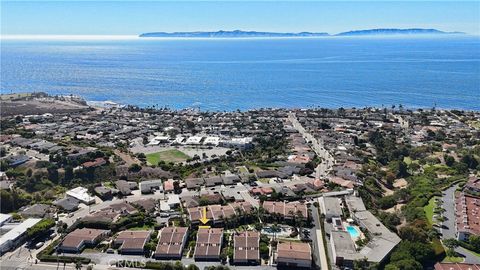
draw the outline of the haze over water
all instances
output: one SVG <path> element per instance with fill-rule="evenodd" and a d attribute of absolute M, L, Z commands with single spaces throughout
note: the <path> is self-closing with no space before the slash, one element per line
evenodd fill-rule
<path fill-rule="evenodd" d="M 343 107 L 386 106 L 402 104 L 407 107 L 432 107 L 480 110 L 480 37 L 459 37 L 407 38 L 338 38 L 255 39 L 156 39 L 110 40 L 2 40 L 1 53 L 1 93 L 42 91 L 52 94 L 78 94 L 92 101 L 114 101 L 119 103 L 143 106 L 156 105 L 179 109 L 198 105 L 203 110 L 229 110 L 268 107 Z"/>

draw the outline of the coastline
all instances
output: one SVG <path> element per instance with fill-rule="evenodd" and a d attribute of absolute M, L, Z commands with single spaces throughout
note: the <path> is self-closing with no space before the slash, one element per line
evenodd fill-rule
<path fill-rule="evenodd" d="M 80 95 L 68 94 L 54 96 L 43 92 L 19 93 L 15 93 L 4 94 L 0 94 L 0 98 L 2 103 L 2 107 L 7 108 L 5 107 L 5 102 L 11 102 L 8 100 L 4 100 L 4 97 L 9 96 L 21 95 L 23 98 L 30 95 L 39 94 L 47 95 L 47 99 L 49 98 L 53 99 L 60 98 L 62 106 L 68 106 L 69 102 L 74 105 L 71 109 L 76 110 L 82 110 L 90 108 L 96 109 L 115 108 L 120 108 L 131 107 L 141 109 L 156 109 L 154 110 L 166 109 L 170 111 L 175 112 L 194 110 L 201 112 L 210 112 L 214 113 L 223 112 L 233 112 L 237 111 L 244 112 L 250 111 L 287 110 L 297 111 L 295 110 L 324 109 L 334 110 L 343 109 L 364 109 L 383 110 L 385 109 L 390 110 L 394 109 L 398 110 L 400 108 L 400 104 L 392 104 L 380 106 L 340 106 L 336 107 L 328 106 L 274 106 L 267 106 L 244 109 L 237 108 L 213 110 L 201 109 L 201 104 L 193 104 L 190 106 L 179 108 L 172 107 L 167 105 L 163 106 L 141 106 L 130 103 L 122 103 L 111 100 L 90 100 Z M 433 108 L 444 111 L 452 111 L 479 112 L 480 110 L 472 109 L 445 107 L 438 106 L 432 107 L 409 106 L 408 104 L 401 104 L 402 110 L 409 110 L 413 111 L 424 110 L 430 110 Z M 73 97 L 78 101 L 67 101 L 63 99 Z M 2 115 L 9 115 L 8 110 L 4 109 Z M 79 102 L 84 103 L 85 107 L 79 107 Z M 68 111 L 68 109 L 62 107 L 59 111 Z M 38 104 L 36 103 L 30 106 L 38 106 Z M 22 106 L 27 105 L 23 101 Z M 33 107 L 31 111 L 36 111 Z M 39 101 L 34 99 L 33 99 L 33 101 Z"/>

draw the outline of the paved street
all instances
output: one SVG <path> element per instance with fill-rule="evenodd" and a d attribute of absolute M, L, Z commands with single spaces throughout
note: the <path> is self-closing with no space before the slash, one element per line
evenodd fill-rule
<path fill-rule="evenodd" d="M 456 188 L 457 190 L 458 185 L 454 185 L 443 192 L 444 194 L 442 198 L 443 202 L 442 206 L 445 210 L 444 215 L 446 219 L 442 224 L 443 225 L 441 230 L 442 238 L 443 239 L 456 238 L 455 225 L 455 202 L 454 195 Z M 465 258 L 465 263 L 480 263 L 480 258 L 476 256 L 467 250 L 462 247 L 458 247 L 454 250 Z"/>
<path fill-rule="evenodd" d="M 312 217 L 315 225 L 311 230 L 311 238 L 313 239 L 312 248 L 312 252 L 314 255 L 315 263 L 321 270 L 328 269 L 328 263 L 325 251 L 325 248 L 323 240 L 323 233 L 321 227 L 321 220 L 317 208 L 312 205 L 310 207 L 312 213 Z"/>
<path fill-rule="evenodd" d="M 114 265 L 118 261 L 126 260 L 139 262 L 154 261 L 161 261 L 148 258 L 143 257 L 145 256 L 111 254 L 101 253 L 85 253 L 81 254 L 64 254 L 67 256 L 77 256 L 90 258 L 95 265 L 94 269 L 107 267 L 110 265 Z M 180 261 L 185 265 L 195 264 L 201 269 L 207 266 L 215 266 L 221 263 L 217 261 L 210 261 L 212 262 L 204 261 L 196 261 L 192 258 L 184 258 Z M 229 269 L 244 270 L 249 270 L 253 267 L 249 266 L 234 266 L 228 265 Z M 256 266 L 255 269 L 262 270 L 272 270 L 276 269 L 276 267 L 265 265 L 261 266 Z M 171 261 L 166 260 L 162 260 L 162 262 L 176 262 L 175 260 Z"/>
<path fill-rule="evenodd" d="M 304 138 L 307 142 L 311 142 L 312 149 L 319 157 L 324 160 L 317 166 L 315 171 L 317 179 L 327 176 L 329 171 L 331 170 L 333 165 L 334 165 L 335 161 L 333 157 L 323 146 L 323 142 L 318 140 L 303 127 L 296 117 L 295 113 L 289 113 L 288 118 L 292 124 L 292 125 Z"/>

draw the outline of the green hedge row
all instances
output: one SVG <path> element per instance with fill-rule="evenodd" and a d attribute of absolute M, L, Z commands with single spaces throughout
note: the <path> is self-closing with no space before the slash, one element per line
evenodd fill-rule
<path fill-rule="evenodd" d="M 91 261 L 91 259 L 83 257 L 62 256 L 50 255 L 44 255 L 42 256 L 37 256 L 38 259 L 43 262 L 51 262 L 70 263 L 75 263 L 79 261 L 83 264 L 89 264 Z"/>
<path fill-rule="evenodd" d="M 37 254 L 37 259 L 43 262 L 55 262 L 70 263 L 74 263 L 78 261 L 79 261 L 83 264 L 89 264 L 91 261 L 91 259 L 82 257 L 64 256 L 51 255 L 54 253 L 56 246 L 60 243 L 60 239 L 58 239 L 50 244 L 50 245 L 43 250 Z"/>

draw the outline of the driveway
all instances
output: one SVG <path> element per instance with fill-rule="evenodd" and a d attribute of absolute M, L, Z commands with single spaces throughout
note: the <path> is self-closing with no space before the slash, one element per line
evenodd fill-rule
<path fill-rule="evenodd" d="M 442 224 L 441 234 L 443 239 L 456 238 L 455 217 L 455 202 L 454 195 L 457 188 L 458 184 L 449 188 L 443 192 L 444 194 L 442 198 L 443 201 L 442 208 L 445 209 L 444 216 L 446 219 Z M 462 247 L 458 247 L 454 250 L 458 253 L 463 257 L 465 263 L 475 263 L 480 264 L 480 258 Z"/>
<path fill-rule="evenodd" d="M 457 190 L 458 185 L 454 185 L 443 192 L 445 194 L 442 198 L 443 202 L 442 206 L 444 210 L 445 208 L 444 216 L 446 220 L 442 223 L 442 227 L 441 231 L 443 239 L 456 238 L 455 227 L 455 204 L 454 195 L 456 188 Z"/>
<path fill-rule="evenodd" d="M 324 237 L 321 226 L 321 221 L 318 210 L 312 203 L 310 207 L 312 213 L 312 217 L 315 225 L 311 230 L 311 238 L 313 239 L 312 244 L 312 252 L 314 255 L 315 264 L 321 269 L 328 269 L 328 261 L 326 255 L 326 248 L 324 245 L 323 237 Z M 314 199 L 318 201 L 318 198 Z"/>

